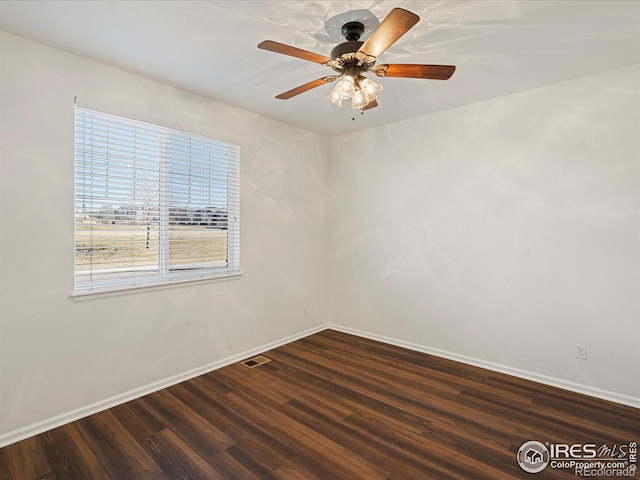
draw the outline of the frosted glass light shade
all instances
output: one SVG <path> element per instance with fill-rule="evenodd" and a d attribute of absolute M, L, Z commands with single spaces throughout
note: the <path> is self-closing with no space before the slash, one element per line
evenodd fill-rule
<path fill-rule="evenodd" d="M 341 106 L 344 99 L 351 98 L 351 108 L 356 109 L 361 109 L 377 98 L 383 87 L 369 79 L 358 74 L 357 77 L 350 75 L 345 75 L 335 86 L 327 97 L 330 101 L 336 105 Z"/>
<path fill-rule="evenodd" d="M 352 99 L 351 108 L 355 109 L 359 109 L 362 108 L 368 104 L 369 102 L 364 92 L 360 89 L 359 89 L 354 92 Z"/>
<path fill-rule="evenodd" d="M 340 91 L 342 98 L 350 98 L 354 94 L 355 88 L 355 82 L 353 76 L 346 75 L 343 80 L 340 81 L 335 87 Z"/>
<path fill-rule="evenodd" d="M 361 89 L 369 102 L 375 100 L 384 87 L 378 84 L 367 78 L 360 81 L 360 85 Z"/>
<path fill-rule="evenodd" d="M 338 87 L 338 85 L 336 85 L 327 97 L 332 103 L 338 106 L 342 106 L 342 96 L 340 91 Z"/>

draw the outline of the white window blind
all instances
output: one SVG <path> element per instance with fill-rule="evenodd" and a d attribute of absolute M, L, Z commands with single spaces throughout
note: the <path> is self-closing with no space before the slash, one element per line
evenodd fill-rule
<path fill-rule="evenodd" d="M 239 145 L 229 143 L 83 108 L 76 106 L 75 115 L 75 293 L 87 293 L 229 275 L 239 273 Z"/>

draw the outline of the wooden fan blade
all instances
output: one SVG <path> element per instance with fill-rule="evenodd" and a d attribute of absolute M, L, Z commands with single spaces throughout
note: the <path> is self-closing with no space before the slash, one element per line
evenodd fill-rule
<path fill-rule="evenodd" d="M 428 79 L 447 80 L 452 76 L 456 68 L 455 66 L 439 65 L 405 64 L 383 64 L 375 67 L 373 71 L 376 75 L 384 77 L 391 77 L 414 78 Z"/>
<path fill-rule="evenodd" d="M 314 53 L 276 42 L 268 40 L 261 42 L 258 46 L 258 48 L 286 55 L 317 63 L 323 64 L 330 60 L 330 58 Z"/>
<path fill-rule="evenodd" d="M 277 99 L 289 99 L 295 96 L 317 87 L 333 81 L 338 77 L 334 76 L 326 76 L 300 86 L 276 96 Z"/>
<path fill-rule="evenodd" d="M 376 107 L 378 106 L 378 104 L 377 100 L 374 99 L 373 101 L 369 102 L 366 106 L 361 109 L 361 111 L 365 111 Z"/>
<path fill-rule="evenodd" d="M 416 14 L 400 8 L 394 8 L 380 24 L 360 48 L 359 51 L 369 56 L 377 57 L 385 51 L 420 20 Z"/>

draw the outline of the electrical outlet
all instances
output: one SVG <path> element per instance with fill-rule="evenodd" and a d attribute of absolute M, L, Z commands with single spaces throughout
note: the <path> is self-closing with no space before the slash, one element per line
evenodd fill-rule
<path fill-rule="evenodd" d="M 587 347 L 586 345 L 576 344 L 576 358 L 586 360 L 587 358 Z"/>
<path fill-rule="evenodd" d="M 308 313 L 308 309 L 307 305 L 304 305 L 304 315 L 307 315 Z"/>

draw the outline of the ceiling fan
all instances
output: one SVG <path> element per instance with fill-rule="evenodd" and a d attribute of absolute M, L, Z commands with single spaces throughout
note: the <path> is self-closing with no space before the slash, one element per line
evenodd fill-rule
<path fill-rule="evenodd" d="M 419 21 L 418 15 L 400 8 L 394 8 L 365 42 L 359 40 L 365 29 L 362 23 L 355 21 L 344 24 L 341 31 L 347 41 L 336 46 L 331 52 L 331 58 L 294 47 L 268 40 L 259 43 L 258 48 L 302 59 L 331 67 L 337 74 L 322 77 L 276 96 L 279 99 L 288 99 L 342 77 L 327 98 L 333 103 L 341 107 L 343 100 L 351 98 L 351 108 L 359 109 L 363 112 L 378 105 L 376 98 L 382 90 L 382 86 L 365 77 L 364 73 L 371 72 L 380 77 L 392 77 L 448 80 L 455 71 L 456 66 L 413 64 L 385 64 L 375 65 L 376 59 Z"/>

